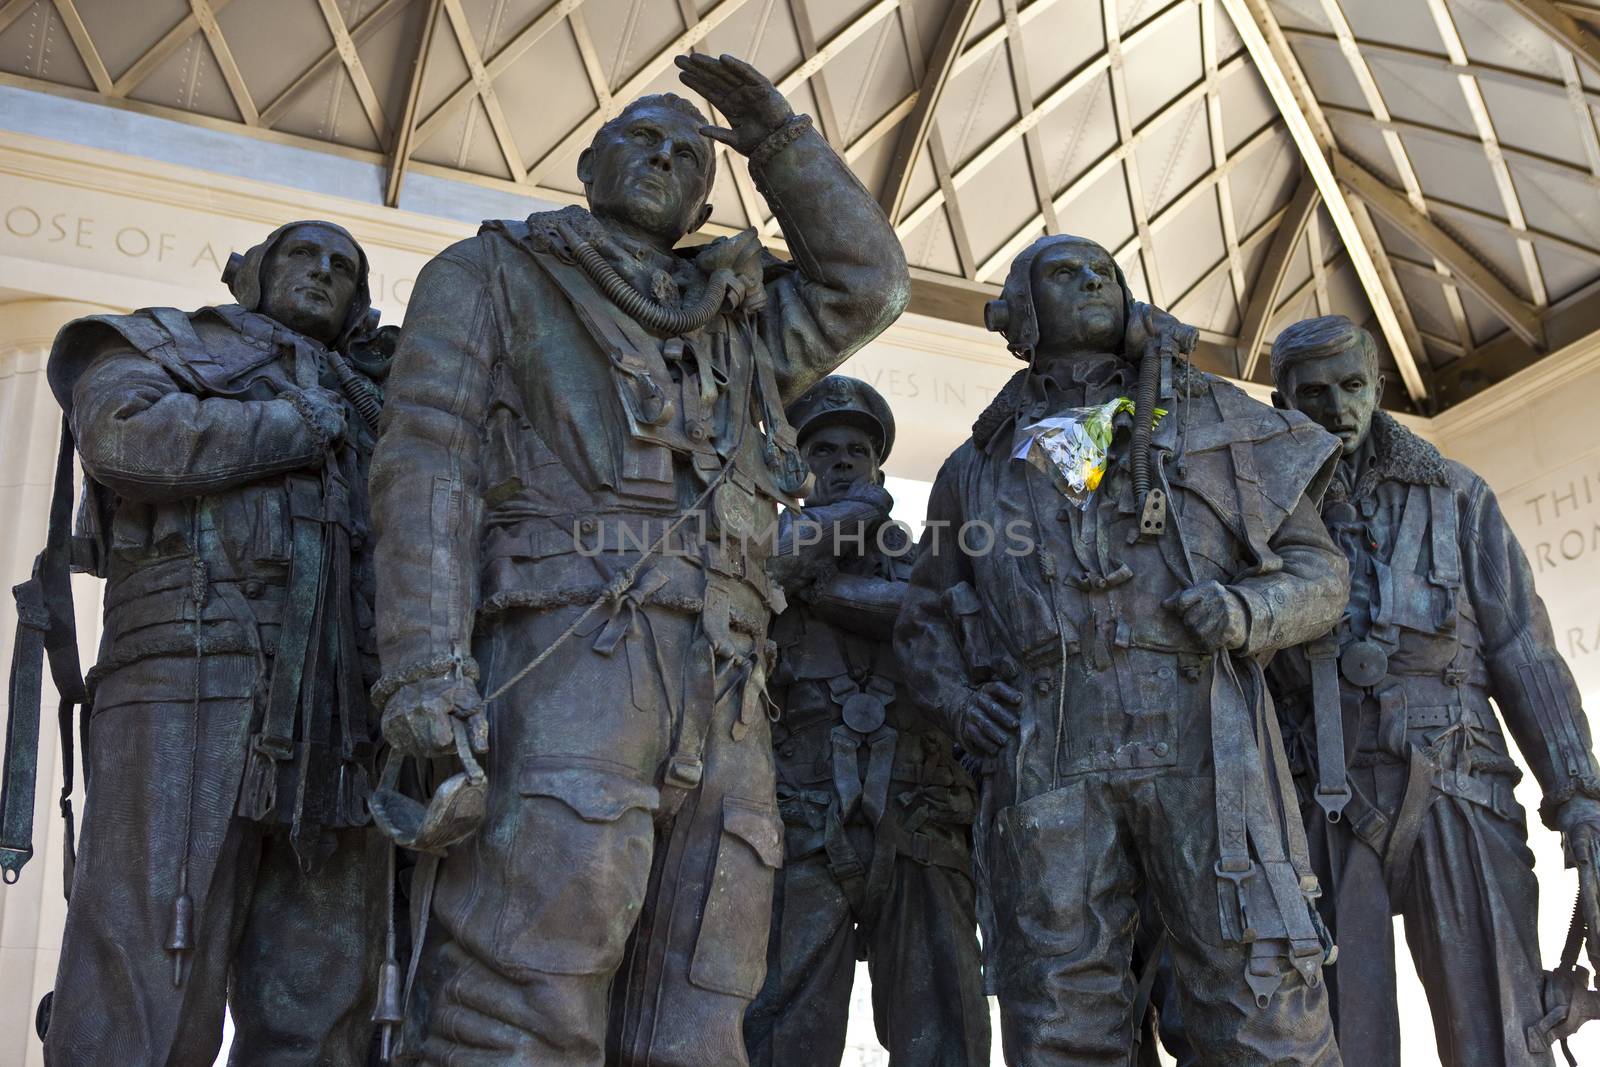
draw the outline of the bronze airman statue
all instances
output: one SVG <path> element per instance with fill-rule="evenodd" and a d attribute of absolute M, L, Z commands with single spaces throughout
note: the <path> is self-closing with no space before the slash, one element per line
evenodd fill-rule
<path fill-rule="evenodd" d="M 837 1067 L 843 1057 L 856 960 L 868 962 L 877 1034 L 895 1067 L 976 1067 L 990 1060 L 990 1030 L 977 939 L 970 852 L 976 790 L 942 726 L 902 699 L 904 673 L 890 642 L 915 550 L 905 529 L 888 521 L 892 500 L 882 486 L 881 465 L 894 443 L 894 418 L 884 397 L 862 380 L 834 374 L 813 387 L 786 412 L 815 481 L 802 512 L 784 512 L 778 553 L 769 568 L 783 584 L 790 606 L 773 623 L 778 662 L 769 686 L 780 715 L 773 727 L 779 808 L 786 826 L 786 863 L 776 878 L 766 984 L 745 1018 L 745 1035 L 755 1067 Z"/>
<path fill-rule="evenodd" d="M 1046 236 L 1017 257 L 988 322 L 1029 365 L 1012 378 L 939 473 L 895 641 L 910 693 L 969 751 L 989 757 L 976 833 L 986 952 L 1008 1062 L 1030 1065 L 1125 1065 L 1133 1040 L 1131 956 L 1142 888 L 1169 933 L 1187 1032 L 1207 1065 L 1338 1064 L 1321 970 L 1330 946 L 1314 918 L 1316 892 L 1258 659 L 1326 630 L 1342 609 L 1347 569 L 1314 509 L 1338 444 L 1301 415 L 1276 412 L 1182 360 L 1197 334 L 1156 309 L 1133 301 L 1110 253 L 1086 238 Z"/>
<path fill-rule="evenodd" d="M 1269 672 L 1301 796 L 1314 864 L 1325 890 L 1320 907 L 1341 948 L 1330 982 L 1340 1047 L 1351 1064 L 1393 1065 L 1401 1062 L 1392 914 L 1404 918 L 1406 940 L 1432 1008 L 1440 1061 L 1450 1067 L 1529 1067 L 1552 1064 L 1551 1038 L 1566 1032 L 1574 989 L 1541 972 L 1537 919 L 1538 886 L 1526 842 L 1526 815 L 1512 791 L 1521 774 L 1510 757 L 1508 731 L 1544 792 L 1540 818 L 1561 835 L 1580 884 L 1578 920 L 1593 935 L 1600 927 L 1600 778 L 1578 689 L 1558 651 L 1527 560 L 1485 481 L 1378 409 L 1384 383 L 1371 334 L 1341 315 L 1296 322 L 1279 333 L 1271 351 L 1276 403 L 1307 415 L 1342 440 L 1342 455 L 1322 507 L 1322 519 L 1350 562 L 1351 596 L 1334 633 L 1278 654 Z"/>
<path fill-rule="evenodd" d="M 366 468 L 374 442 L 387 357 L 372 327 L 365 255 L 350 233 L 328 222 L 288 223 L 230 265 L 226 279 L 238 303 L 189 312 L 160 308 L 80 319 L 61 329 L 47 367 L 87 477 L 72 558 L 79 568 L 106 579 L 99 660 L 87 676 L 90 707 L 84 730 L 86 805 L 45 1047 L 46 1062 L 60 1067 L 113 1062 L 211 1067 L 223 1037 L 225 1007 L 236 1028 L 230 1064 L 366 1064 L 387 900 L 386 840 L 370 826 L 366 803 L 375 732 L 366 693 L 378 675 L 372 629 L 374 584 L 366 505 Z"/>
<path fill-rule="evenodd" d="M 437 846 L 482 811 L 481 828 L 420 869 L 425 929 L 406 1045 L 428 1063 L 729 1067 L 746 1063 L 741 1016 L 763 982 L 774 872 L 783 860 L 766 699 L 769 620 L 785 601 L 764 571 L 780 504 L 795 504 L 808 475 L 783 409 L 897 316 L 909 297 L 905 259 L 884 214 L 842 160 L 761 74 L 736 58 L 680 57 L 681 78 L 729 119 L 731 130 L 713 128 L 689 101 L 670 94 L 641 97 L 603 126 L 577 163 L 589 205 L 496 222 L 438 255 L 419 277 L 396 362 L 372 483 L 380 585 L 378 622 L 384 735 L 399 751 L 461 767 L 438 821 Z M 717 140 L 748 157 L 752 176 L 776 214 L 794 260 L 780 263 L 748 233 L 685 249 L 677 245 L 708 219 Z"/>

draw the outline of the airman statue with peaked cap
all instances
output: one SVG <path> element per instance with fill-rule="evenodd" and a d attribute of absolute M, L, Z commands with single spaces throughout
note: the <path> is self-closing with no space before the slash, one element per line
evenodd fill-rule
<path fill-rule="evenodd" d="M 734 57 L 680 56 L 681 79 L 729 119 L 732 130 L 709 127 L 693 103 L 668 93 L 637 99 L 601 128 L 577 162 L 589 205 L 493 223 L 437 256 L 421 273 L 410 305 L 373 478 L 384 735 L 402 752 L 455 764 L 484 763 L 483 825 L 422 867 L 418 886 L 431 897 L 407 1043 L 427 1063 L 732 1067 L 746 1063 L 741 1017 L 763 982 L 774 873 L 783 860 L 767 709 L 768 623 L 785 598 L 764 571 L 779 507 L 804 491 L 808 473 L 783 410 L 903 310 L 910 285 L 903 254 L 883 212 L 835 152 L 764 76 Z M 788 239 L 792 263 L 767 255 L 752 232 L 681 250 L 677 243 L 708 220 L 717 140 L 742 153 Z"/>
<path fill-rule="evenodd" d="M 1279 333 L 1270 355 L 1276 403 L 1306 414 L 1341 439 L 1342 455 L 1322 507 L 1322 519 L 1351 563 L 1350 599 L 1333 634 L 1279 654 L 1269 672 L 1302 802 L 1314 863 L 1326 891 L 1320 906 L 1341 948 L 1331 985 L 1340 1046 L 1352 1064 L 1398 1065 L 1400 1048 L 1392 914 L 1404 917 L 1405 937 L 1432 1008 L 1440 1061 L 1450 1067 L 1529 1067 L 1554 1063 L 1550 1040 L 1583 1020 L 1572 1014 L 1576 958 L 1546 980 L 1540 965 L 1536 881 L 1526 841 L 1526 815 L 1512 791 L 1521 774 L 1509 753 L 1508 732 L 1544 793 L 1539 815 L 1563 840 L 1580 885 L 1578 917 L 1589 931 L 1589 960 L 1600 961 L 1600 778 L 1577 685 L 1559 653 L 1527 559 L 1486 483 L 1377 408 L 1384 384 L 1372 335 L 1341 315 L 1296 322 Z"/>
<path fill-rule="evenodd" d="M 779 807 L 786 827 L 786 858 L 775 887 L 766 984 L 745 1018 L 751 1062 L 759 1067 L 836 1067 L 843 1059 L 856 960 L 869 962 L 878 1036 L 896 1067 L 968 1067 L 989 1062 L 990 1034 L 977 939 L 969 844 L 976 791 L 943 727 L 902 699 L 903 675 L 890 641 L 915 550 L 904 528 L 887 522 L 892 501 L 881 485 L 881 464 L 894 444 L 894 419 L 882 395 L 862 380 L 834 374 L 811 389 L 787 410 L 815 482 L 802 510 L 785 512 L 771 572 L 782 581 L 790 604 L 773 625 L 778 660 L 770 685 L 779 716 L 773 727 Z"/>
<path fill-rule="evenodd" d="M 85 472 L 85 492 L 71 554 L 77 567 L 105 579 L 104 630 L 83 729 L 86 803 L 45 1047 L 45 1062 L 63 1067 L 114 1062 L 208 1067 L 217 1059 L 227 1009 L 235 1026 L 231 1064 L 366 1064 L 387 904 L 386 840 L 370 826 L 366 804 L 376 728 L 365 695 L 377 676 L 365 483 L 388 358 L 369 305 L 366 255 L 348 232 L 329 222 L 288 223 L 231 264 L 226 279 L 238 303 L 185 312 L 164 307 L 77 320 L 61 329 L 47 371 Z"/>
<path fill-rule="evenodd" d="M 975 837 L 989 978 L 999 997 L 1007 1061 L 1030 1066 L 1127 1064 L 1133 1031 L 1130 962 L 1144 888 L 1170 936 L 1185 1024 L 1206 1065 L 1338 1064 L 1321 971 L 1329 946 L 1313 915 L 1315 893 L 1259 660 L 1326 629 L 1342 608 L 1346 567 L 1314 510 L 1338 444 L 1298 414 L 1275 412 L 1185 361 L 1197 332 L 1132 297 L 1110 253 L 1083 237 L 1041 237 L 1017 259 L 987 319 L 1029 365 L 1010 380 L 941 470 L 930 495 L 927 525 L 895 637 L 909 692 L 969 751 L 989 757 Z"/>

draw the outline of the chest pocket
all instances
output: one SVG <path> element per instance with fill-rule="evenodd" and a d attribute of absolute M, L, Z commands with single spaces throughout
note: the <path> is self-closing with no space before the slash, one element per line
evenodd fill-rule
<path fill-rule="evenodd" d="M 1378 628 L 1402 628 L 1423 633 L 1443 633 L 1455 630 L 1461 575 L 1457 517 L 1453 492 L 1446 486 L 1410 485 L 1388 565 L 1374 559 L 1379 591 L 1379 603 L 1374 622 Z M 1429 555 L 1426 571 L 1421 567 L 1423 543 L 1427 543 Z"/>

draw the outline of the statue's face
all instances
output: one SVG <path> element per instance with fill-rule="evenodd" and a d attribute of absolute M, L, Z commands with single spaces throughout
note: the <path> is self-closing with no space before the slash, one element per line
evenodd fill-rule
<path fill-rule="evenodd" d="M 336 340 L 345 322 L 358 286 L 360 252 L 345 236 L 320 226 L 302 226 L 287 232 L 274 247 L 263 269 L 260 312 L 304 335 L 328 345 Z"/>
<path fill-rule="evenodd" d="M 1285 369 L 1277 397 L 1306 415 L 1341 440 L 1343 454 L 1348 456 L 1356 452 L 1366 438 L 1383 389 L 1384 380 L 1363 348 L 1358 346 L 1334 355 L 1292 364 Z"/>
<path fill-rule="evenodd" d="M 1117 280 L 1115 265 L 1108 251 L 1089 240 L 1070 239 L 1054 242 L 1037 255 L 1032 266 L 1032 291 L 1041 349 L 1115 352 L 1120 349 L 1124 331 L 1125 295 Z"/>
<path fill-rule="evenodd" d="M 704 222 L 703 208 L 709 192 L 707 180 L 712 162 L 712 143 L 702 135 L 693 116 L 670 107 L 646 105 L 627 112 L 580 157 L 579 170 L 591 211 L 600 218 L 612 219 L 651 236 L 669 246 Z"/>
<path fill-rule="evenodd" d="M 879 462 L 873 438 L 859 426 L 843 422 L 835 422 L 809 433 L 802 447 L 803 456 L 815 478 L 814 490 L 805 503 L 809 505 L 825 505 L 844 498 L 852 489 L 866 482 L 876 484 L 879 474 Z"/>

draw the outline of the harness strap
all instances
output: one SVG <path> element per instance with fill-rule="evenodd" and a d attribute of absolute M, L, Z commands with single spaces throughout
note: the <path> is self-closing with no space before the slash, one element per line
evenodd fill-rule
<path fill-rule="evenodd" d="M 1412 746 L 1409 754 L 1406 786 L 1383 853 L 1383 872 L 1391 904 L 1397 904 L 1404 896 L 1409 886 L 1410 874 L 1410 858 L 1434 795 L 1433 780 L 1437 767 L 1430 753 L 1419 746 Z"/>
<path fill-rule="evenodd" d="M 1420 557 L 1422 545 L 1431 511 L 1426 487 L 1414 484 L 1407 486 L 1407 496 L 1387 569 L 1375 559 L 1379 582 L 1378 602 L 1369 636 L 1392 655 L 1398 644 L 1399 637 L 1394 612 L 1398 595 L 1394 586 L 1415 574 Z"/>
<path fill-rule="evenodd" d="M 1431 560 L 1430 581 L 1440 586 L 1455 587 L 1462 581 L 1462 573 L 1453 493 L 1447 486 L 1429 485 Z"/>
<path fill-rule="evenodd" d="M 1338 662 L 1338 638 L 1331 632 L 1308 644 L 1306 649 L 1311 669 L 1313 715 L 1316 739 L 1317 782 L 1314 798 L 1329 822 L 1338 822 L 1352 795 L 1348 781 Z"/>
<path fill-rule="evenodd" d="M 1251 748 L 1248 725 L 1237 689 L 1237 679 L 1225 655 L 1214 656 L 1211 703 L 1211 735 L 1215 774 L 1215 800 L 1219 858 L 1214 867 L 1218 880 L 1219 918 L 1224 939 L 1240 943 L 1253 941 L 1257 935 L 1250 918 L 1248 885 L 1258 871 L 1248 849 L 1247 792 L 1250 772 L 1247 747 Z"/>
<path fill-rule="evenodd" d="M 250 739 L 248 762 L 240 795 L 238 815 L 255 820 L 263 819 L 277 807 L 278 765 L 292 757 L 295 722 L 301 703 L 308 653 L 321 599 L 325 558 L 321 498 L 318 478 L 293 474 L 285 480 L 291 515 L 291 558 L 288 586 L 262 726 Z"/>
<path fill-rule="evenodd" d="M 52 679 L 60 699 L 58 715 L 61 728 L 64 782 L 58 804 L 66 826 L 64 890 L 69 897 L 75 866 L 74 822 L 71 801 L 74 778 L 72 711 L 88 700 L 76 644 L 75 618 L 70 581 L 70 526 L 72 513 L 74 443 L 69 422 L 63 417 L 45 545 L 35 560 L 31 578 L 13 589 L 19 617 L 10 682 L 4 775 L 0 787 L 0 880 L 13 885 L 33 853 L 33 814 L 36 785 L 43 660 L 48 656 Z"/>

